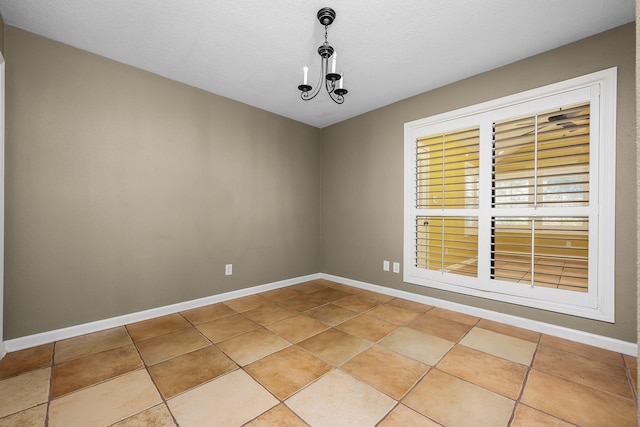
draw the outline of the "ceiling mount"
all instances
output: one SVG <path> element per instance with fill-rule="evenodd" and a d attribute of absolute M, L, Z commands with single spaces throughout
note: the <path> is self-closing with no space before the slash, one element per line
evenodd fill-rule
<path fill-rule="evenodd" d="M 314 90 L 308 83 L 308 68 L 306 64 L 303 68 L 303 83 L 297 87 L 301 92 L 301 98 L 306 101 L 313 99 L 318 93 L 322 84 L 322 76 L 325 76 L 325 88 L 331 99 L 341 105 L 344 101 L 344 96 L 349 92 L 343 86 L 343 78 L 342 73 L 336 73 L 336 62 L 337 54 L 332 46 L 328 42 L 328 26 L 332 24 L 336 17 L 336 13 L 332 8 L 324 7 L 318 11 L 317 16 L 318 20 L 325 28 L 325 41 L 318 49 L 318 53 L 321 58 L 321 73 L 320 78 Z M 331 72 L 328 72 L 328 59 L 332 57 Z"/>
<path fill-rule="evenodd" d="M 335 11 L 331 8 L 327 7 L 323 7 L 325 8 L 320 9 L 317 14 L 317 17 L 322 26 L 328 26 L 332 24 L 335 19 L 336 15 Z"/>

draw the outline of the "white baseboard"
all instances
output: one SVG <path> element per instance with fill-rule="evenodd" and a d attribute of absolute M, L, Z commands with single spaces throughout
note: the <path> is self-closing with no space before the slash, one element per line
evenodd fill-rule
<path fill-rule="evenodd" d="M 489 320 L 538 332 L 625 354 L 637 357 L 638 348 L 637 344 L 568 328 L 533 320 L 443 300 L 385 287 L 342 277 L 322 273 L 321 278 L 372 291 L 450 310 L 483 318 Z"/>
<path fill-rule="evenodd" d="M 425 304 L 431 305 L 534 331 L 554 336 L 633 356 L 637 355 L 638 346 L 637 344 L 546 323 L 434 298 L 323 273 L 313 274 L 257 286 L 147 310 L 74 326 L 8 340 L 0 344 L 0 357 L 3 351 L 10 352 L 124 325 L 220 302 L 317 279 L 324 279 Z"/>
<path fill-rule="evenodd" d="M 53 342 L 124 325 L 195 308 L 263 292 L 320 278 L 321 273 L 314 274 L 265 284 L 243 289 L 160 307 L 88 323 L 26 336 L 5 341 L 6 351 L 11 352 Z"/>

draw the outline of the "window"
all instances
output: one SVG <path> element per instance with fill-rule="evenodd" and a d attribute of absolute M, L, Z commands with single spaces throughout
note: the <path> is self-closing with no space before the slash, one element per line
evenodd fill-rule
<path fill-rule="evenodd" d="M 459 110 L 405 124 L 405 201 L 404 278 L 406 282 L 606 321 L 614 321 L 615 117 L 616 68 Z"/>

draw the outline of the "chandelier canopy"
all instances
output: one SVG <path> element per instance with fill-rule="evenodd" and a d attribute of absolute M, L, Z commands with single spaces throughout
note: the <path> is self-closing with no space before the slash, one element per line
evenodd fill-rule
<path fill-rule="evenodd" d="M 349 92 L 343 88 L 344 79 L 341 73 L 336 73 L 336 68 L 337 54 L 332 46 L 328 44 L 327 35 L 327 27 L 332 24 L 336 17 L 336 13 L 332 8 L 326 7 L 318 10 L 317 17 L 321 25 L 325 26 L 325 41 L 318 49 L 318 53 L 321 58 L 321 74 L 315 89 L 308 84 L 308 65 L 303 66 L 303 83 L 297 87 L 301 92 L 301 98 L 306 101 L 313 99 L 319 92 L 322 85 L 323 75 L 324 77 L 326 90 L 332 100 L 341 105 L 344 101 L 344 96 Z M 329 72 L 328 62 L 332 57 L 331 72 Z"/>

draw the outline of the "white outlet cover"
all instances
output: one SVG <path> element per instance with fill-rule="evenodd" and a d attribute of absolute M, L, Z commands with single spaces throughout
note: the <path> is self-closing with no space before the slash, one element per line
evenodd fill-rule
<path fill-rule="evenodd" d="M 395 273 L 399 273 L 400 271 L 400 266 L 399 262 L 394 262 L 393 265 L 393 272 Z"/>
<path fill-rule="evenodd" d="M 389 271 L 390 269 L 390 262 L 386 260 L 384 260 L 383 263 L 383 270 L 385 271 Z"/>
<path fill-rule="evenodd" d="M 226 264 L 225 267 L 225 275 L 232 275 L 232 264 Z"/>

